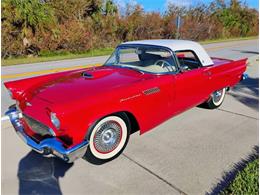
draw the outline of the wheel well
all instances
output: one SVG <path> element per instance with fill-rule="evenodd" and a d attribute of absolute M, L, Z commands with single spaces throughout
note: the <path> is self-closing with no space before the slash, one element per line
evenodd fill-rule
<path fill-rule="evenodd" d="M 129 112 L 125 112 L 130 121 L 131 125 L 131 132 L 130 133 L 132 134 L 140 130 L 140 128 L 139 124 L 137 120 L 133 114 Z"/>
<path fill-rule="evenodd" d="M 132 113 L 125 111 L 121 111 L 123 112 L 114 113 L 116 114 L 120 114 L 119 115 L 121 114 L 125 115 L 128 119 L 131 127 L 130 134 L 132 134 L 140 130 L 140 129 L 139 125 L 135 117 Z"/>
<path fill-rule="evenodd" d="M 131 113 L 127 111 L 120 111 L 122 112 L 118 112 L 112 113 L 103 117 L 103 118 L 107 116 L 114 115 L 121 117 L 126 123 L 130 123 L 131 128 L 130 130 L 130 134 L 132 134 L 140 130 L 140 129 L 139 125 L 134 115 Z M 88 141 L 92 130 L 92 129 L 98 121 L 102 119 L 102 118 L 100 119 L 95 122 L 90 126 L 88 131 L 87 132 L 86 136 L 85 136 Z"/>

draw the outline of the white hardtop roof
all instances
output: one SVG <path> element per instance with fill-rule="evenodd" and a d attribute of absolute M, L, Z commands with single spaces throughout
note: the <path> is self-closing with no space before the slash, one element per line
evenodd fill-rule
<path fill-rule="evenodd" d="M 183 40 L 164 39 L 159 39 L 157 40 L 148 40 L 132 41 L 126 42 L 121 44 L 121 45 L 132 44 L 137 44 L 150 45 L 167 47 L 173 51 L 190 50 L 194 51 L 198 57 L 203 66 L 213 65 L 213 62 L 203 47 L 198 43 L 193 41 Z"/>

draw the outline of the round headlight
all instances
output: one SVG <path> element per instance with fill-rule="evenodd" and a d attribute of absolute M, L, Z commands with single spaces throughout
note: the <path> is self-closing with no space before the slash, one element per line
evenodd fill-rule
<path fill-rule="evenodd" d="M 56 115 L 56 113 L 51 112 L 50 115 L 52 124 L 58 129 L 60 129 L 60 122 Z"/>

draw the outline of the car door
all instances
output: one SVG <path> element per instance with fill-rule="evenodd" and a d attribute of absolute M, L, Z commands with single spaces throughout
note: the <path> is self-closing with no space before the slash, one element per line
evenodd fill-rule
<path fill-rule="evenodd" d="M 170 89 L 174 88 L 173 87 L 172 79 L 172 75 L 160 75 L 158 77 L 148 81 L 143 81 L 142 96 L 142 98 L 140 98 L 139 106 L 139 110 L 140 116 L 138 116 L 144 120 L 141 121 L 146 121 L 148 122 L 144 125 L 148 127 L 145 129 L 150 129 L 156 126 L 162 122 L 168 119 L 171 115 L 171 104 L 172 94 Z"/>
<path fill-rule="evenodd" d="M 174 91 L 175 89 L 173 104 L 173 110 L 176 114 L 195 106 L 203 102 L 209 97 L 210 93 L 210 77 L 211 75 L 208 67 L 202 67 L 196 55 L 193 51 L 181 51 L 176 53 L 176 58 L 178 62 L 180 70 L 178 74 L 174 75 L 174 86 L 175 84 Z"/>

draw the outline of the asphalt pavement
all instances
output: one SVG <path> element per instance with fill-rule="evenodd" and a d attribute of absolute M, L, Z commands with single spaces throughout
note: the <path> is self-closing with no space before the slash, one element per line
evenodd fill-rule
<path fill-rule="evenodd" d="M 169 120 L 140 137 L 138 132 L 130 137 L 129 143 L 123 154 L 116 159 L 108 163 L 100 165 L 94 165 L 82 159 L 78 160 L 73 164 L 69 165 L 55 158 L 49 157 L 45 158 L 29 149 L 16 134 L 8 121 L 2 122 L 2 194 L 30 193 L 41 194 L 170 194 L 204 194 L 211 191 L 232 167 L 250 154 L 254 147 L 258 145 L 258 124 L 259 120 L 258 111 L 259 92 L 258 57 L 258 40 L 249 40 L 203 45 L 211 56 L 235 59 L 250 57 L 250 63 L 247 70 L 249 78 L 239 84 L 228 93 L 222 106 L 216 110 L 209 110 L 197 107 L 183 113 Z M 55 62 L 53 67 L 50 62 L 32 65 L 25 65 L 2 67 L 2 77 L 9 74 L 8 80 L 17 79 L 16 74 L 33 72 L 27 75 L 36 76 L 40 71 L 61 68 L 66 66 L 103 63 L 107 57 L 95 57 L 96 61 L 92 63 L 91 58 Z M 2 112 L 11 102 L 2 87 Z"/>

